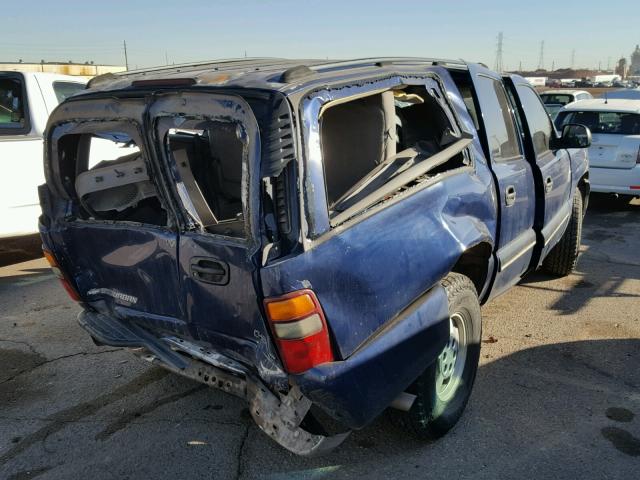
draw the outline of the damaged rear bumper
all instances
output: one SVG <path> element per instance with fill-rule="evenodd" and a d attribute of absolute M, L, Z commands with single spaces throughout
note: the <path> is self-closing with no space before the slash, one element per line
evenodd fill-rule
<path fill-rule="evenodd" d="M 134 348 L 134 353 L 152 363 L 179 374 L 247 400 L 253 420 L 268 435 L 286 449 L 299 455 L 315 455 L 328 451 L 341 443 L 349 433 L 328 436 L 311 433 L 301 426 L 312 405 L 317 406 L 341 425 L 353 429 L 361 428 L 371 421 L 394 402 L 438 355 L 449 337 L 448 304 L 445 290 L 438 286 L 428 292 L 345 360 L 325 363 L 299 375 L 292 375 L 289 380 L 293 386 L 287 394 L 275 393 L 250 369 L 233 359 L 186 340 L 170 336 L 159 338 L 133 323 L 112 318 L 93 311 L 83 311 L 79 317 L 79 322 L 99 343 Z"/>
<path fill-rule="evenodd" d="M 262 381 L 239 363 L 221 354 L 209 351 L 195 344 L 173 337 L 157 338 L 134 324 L 109 317 L 93 311 L 82 311 L 79 316 L 79 323 L 99 343 L 133 348 L 136 355 L 153 364 L 178 374 L 247 400 L 251 414 L 256 424 L 271 438 L 289 451 L 302 456 L 318 455 L 331 450 L 341 443 L 348 436 L 348 432 L 332 436 L 319 435 L 306 431 L 301 425 L 311 406 L 312 402 L 294 387 L 286 395 L 274 393 L 266 387 Z"/>

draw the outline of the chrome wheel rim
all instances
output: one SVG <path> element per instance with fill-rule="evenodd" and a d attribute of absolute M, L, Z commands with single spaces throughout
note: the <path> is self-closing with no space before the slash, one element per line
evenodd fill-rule
<path fill-rule="evenodd" d="M 445 402 L 451 400 L 455 394 L 461 382 L 466 360 L 467 348 L 467 336 L 463 314 L 456 312 L 450 316 L 450 335 L 447 343 L 437 359 L 436 386 L 436 394 L 440 400 Z"/>

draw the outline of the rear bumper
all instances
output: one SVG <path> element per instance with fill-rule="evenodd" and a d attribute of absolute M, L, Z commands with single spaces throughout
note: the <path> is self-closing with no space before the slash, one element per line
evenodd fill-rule
<path fill-rule="evenodd" d="M 591 188 L 591 192 L 608 193 L 615 193 L 625 195 L 629 195 L 640 196 L 640 165 L 636 165 L 633 169 L 620 169 L 591 167 L 589 172 Z"/>
<path fill-rule="evenodd" d="M 286 395 L 271 392 L 257 376 L 236 361 L 221 354 L 209 351 L 195 344 L 173 337 L 155 337 L 138 326 L 115 319 L 90 311 L 83 311 L 79 316 L 79 323 L 98 342 L 107 344 L 134 348 L 134 353 L 145 360 L 175 373 L 247 400 L 251 414 L 256 424 L 270 437 L 286 449 L 299 455 L 307 456 L 318 455 L 331 450 L 345 439 L 349 432 L 332 436 L 319 435 L 309 432 L 300 426 L 311 406 L 311 401 L 300 393 L 299 389 L 293 387 Z"/>
<path fill-rule="evenodd" d="M 169 336 L 160 338 L 131 322 L 126 322 L 91 311 L 81 312 L 78 323 L 97 341 L 104 344 L 142 349 L 143 354 L 151 361 L 174 372 L 247 399 L 257 424 L 273 438 L 286 448 L 299 454 L 307 455 L 336 444 L 336 437 L 324 437 L 303 431 L 299 425 L 312 403 L 346 427 L 359 429 L 370 422 L 393 402 L 437 357 L 449 337 L 448 302 L 444 288 L 437 286 L 424 295 L 375 335 L 346 360 L 322 364 L 302 374 L 290 376 L 290 382 L 293 387 L 287 395 L 272 393 L 255 371 L 226 356 L 185 340 Z M 279 438 L 284 429 L 277 424 L 284 421 L 291 432 L 301 431 L 293 437 Z M 287 403 L 295 406 L 296 416 L 281 410 Z M 301 435 L 311 439 L 303 445 L 298 441 Z M 228 378 L 240 378 L 245 386 Z"/>

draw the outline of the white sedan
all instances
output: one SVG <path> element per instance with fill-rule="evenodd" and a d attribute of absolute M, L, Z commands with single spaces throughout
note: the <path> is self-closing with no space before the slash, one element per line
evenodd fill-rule
<path fill-rule="evenodd" d="M 589 127 L 592 133 L 592 144 L 588 151 L 591 191 L 636 196 L 640 196 L 640 100 L 604 99 L 583 100 L 566 106 L 558 113 L 555 123 L 560 130 L 564 124 L 577 123 Z"/>

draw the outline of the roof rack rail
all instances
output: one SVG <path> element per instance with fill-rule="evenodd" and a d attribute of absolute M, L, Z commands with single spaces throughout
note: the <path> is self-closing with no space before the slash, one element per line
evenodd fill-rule
<path fill-rule="evenodd" d="M 368 66 L 375 66 L 382 67 L 391 66 L 395 64 L 408 64 L 457 65 L 462 66 L 467 65 L 465 61 L 461 59 L 423 58 L 421 57 L 372 57 L 370 58 L 361 58 L 357 59 L 329 61 L 313 65 L 310 68 L 321 72 L 326 69 L 330 69 L 340 67 L 352 67 L 354 68 Z"/>

